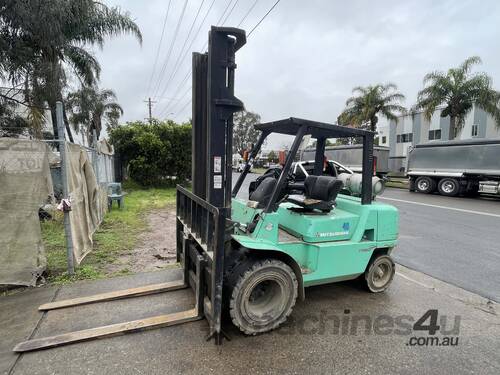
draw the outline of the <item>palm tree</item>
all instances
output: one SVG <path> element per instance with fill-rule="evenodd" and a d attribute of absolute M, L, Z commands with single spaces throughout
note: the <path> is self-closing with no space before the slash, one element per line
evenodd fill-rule
<path fill-rule="evenodd" d="M 103 129 L 103 120 L 104 118 L 109 128 L 115 127 L 118 119 L 123 114 L 123 110 L 116 100 L 116 94 L 111 90 L 106 89 L 100 90 L 95 86 L 84 86 L 79 90 L 68 95 L 67 100 L 69 111 L 71 115 L 70 120 L 74 128 L 78 132 L 83 132 L 86 136 L 89 144 L 91 144 L 94 129 L 98 140 Z"/>
<path fill-rule="evenodd" d="M 365 127 L 375 132 L 378 121 L 378 115 L 382 115 L 388 119 L 397 121 L 397 113 L 406 113 L 406 109 L 399 103 L 405 99 L 404 95 L 397 91 L 397 86 L 393 83 L 383 84 L 370 85 L 366 87 L 355 87 L 352 92 L 356 95 L 346 100 L 346 108 L 338 118 L 339 125 L 353 125 L 361 128 Z"/>
<path fill-rule="evenodd" d="M 38 100 L 42 99 L 50 105 L 54 134 L 57 138 L 55 110 L 55 102 L 63 99 L 63 92 L 66 87 L 66 70 L 72 71 L 83 85 L 89 86 L 94 85 L 99 78 L 100 67 L 98 62 L 86 47 L 96 44 L 101 48 L 106 38 L 123 33 L 132 33 L 142 43 L 142 36 L 138 27 L 128 14 L 122 12 L 116 7 L 108 7 L 98 0 L 5 0 L 0 9 L 0 35 L 4 41 L 0 46 L 0 68 L 14 85 L 25 79 L 30 92 L 26 95 L 31 95 Z M 66 114 L 64 113 L 67 131 L 71 134 Z"/>
<path fill-rule="evenodd" d="M 472 109 L 474 104 L 493 116 L 496 120 L 497 126 L 500 126 L 500 113 L 499 106 L 500 94 L 491 88 L 492 84 L 491 78 L 485 73 L 478 73 L 472 74 L 471 70 L 473 66 L 481 63 L 481 58 L 474 56 L 467 59 L 457 68 L 450 68 L 447 73 L 437 71 L 429 73 L 425 76 L 423 81 L 425 87 L 418 94 L 416 109 L 423 109 L 425 118 L 430 121 L 431 117 L 439 105 L 444 107 L 441 113 L 441 117 L 450 117 L 449 139 L 453 139 L 462 127 L 466 116 Z"/>

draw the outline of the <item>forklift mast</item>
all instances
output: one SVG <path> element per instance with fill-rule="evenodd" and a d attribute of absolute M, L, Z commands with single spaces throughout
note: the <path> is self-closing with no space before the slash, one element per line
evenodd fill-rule
<path fill-rule="evenodd" d="M 235 52 L 246 43 L 245 32 L 240 29 L 224 27 L 212 27 L 209 36 L 209 44 L 208 53 L 193 53 L 193 99 L 192 118 L 193 124 L 192 159 L 193 163 L 192 168 L 193 193 L 218 208 L 230 208 L 231 202 L 232 174 L 231 170 L 232 156 L 233 114 L 243 109 L 243 103 L 234 96 L 234 72 L 236 68 L 235 57 Z"/>

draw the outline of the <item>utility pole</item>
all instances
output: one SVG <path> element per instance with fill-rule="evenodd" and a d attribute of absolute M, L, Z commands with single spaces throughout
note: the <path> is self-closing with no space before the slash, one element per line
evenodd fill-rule
<path fill-rule="evenodd" d="M 152 105 L 157 102 L 156 101 L 152 101 L 150 97 L 149 97 L 147 101 L 146 100 L 143 102 L 147 103 L 148 109 L 148 115 L 149 113 L 148 120 L 151 125 L 152 123 Z"/>

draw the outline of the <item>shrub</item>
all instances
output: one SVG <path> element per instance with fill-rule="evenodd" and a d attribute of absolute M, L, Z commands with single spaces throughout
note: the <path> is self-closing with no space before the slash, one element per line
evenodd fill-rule
<path fill-rule="evenodd" d="M 164 122 L 155 122 L 151 125 L 141 122 L 128 123 L 111 131 L 110 139 L 118 156 L 124 165 L 128 167 L 129 175 L 133 180 L 143 186 L 149 187 L 154 186 L 166 186 L 187 180 L 191 173 L 191 124 L 177 124 L 171 120 Z"/>

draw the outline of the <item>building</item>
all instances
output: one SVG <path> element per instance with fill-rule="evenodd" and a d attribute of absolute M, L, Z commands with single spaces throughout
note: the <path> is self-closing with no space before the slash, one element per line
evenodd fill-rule
<path fill-rule="evenodd" d="M 406 160 L 409 147 L 435 140 L 449 140 L 449 129 L 450 121 L 449 117 L 441 117 L 442 108 L 439 108 L 431 117 L 430 121 L 426 120 L 422 111 L 398 117 L 398 121 L 382 121 L 378 128 L 379 145 L 390 146 L 389 163 L 389 169 L 394 172 L 404 172 L 406 169 Z M 457 135 L 451 139 L 461 140 L 477 138 L 500 138 L 500 128 L 497 128 L 494 118 L 475 105 L 465 118 L 464 125 Z"/>

